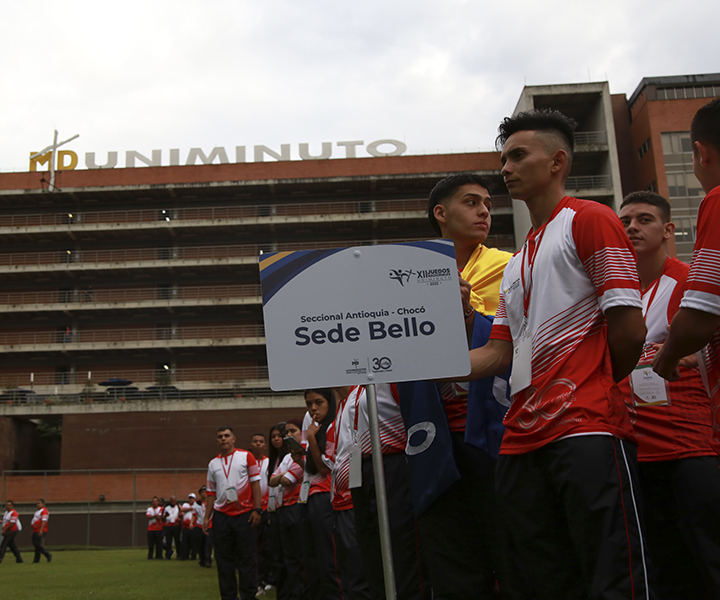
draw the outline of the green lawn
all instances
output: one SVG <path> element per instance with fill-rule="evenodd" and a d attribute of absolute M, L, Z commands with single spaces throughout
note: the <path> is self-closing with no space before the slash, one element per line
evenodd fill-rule
<path fill-rule="evenodd" d="M 88 598 L 94 600 L 192 600 L 219 598 L 216 565 L 209 569 L 200 567 L 195 561 L 157 560 L 147 560 L 147 550 L 140 549 L 53 551 L 53 561 L 48 564 L 43 557 L 40 564 L 33 564 L 33 555 L 29 552 L 23 552 L 24 563 L 18 565 L 9 551 L 0 565 L 0 597 L 4 600 L 76 600 Z M 263 595 L 262 600 L 275 600 L 274 590 Z"/>

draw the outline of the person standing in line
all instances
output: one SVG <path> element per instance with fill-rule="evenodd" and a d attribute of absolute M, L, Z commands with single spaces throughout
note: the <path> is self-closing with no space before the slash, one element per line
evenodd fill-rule
<path fill-rule="evenodd" d="M 330 494 L 331 480 L 331 468 L 323 462 L 323 455 L 327 447 L 326 432 L 335 419 L 336 402 L 333 390 L 325 388 L 305 390 L 305 400 L 308 411 L 303 419 L 303 445 L 307 450 L 306 454 L 295 456 L 296 460 L 304 465 L 304 476 L 299 501 L 307 505 L 307 522 L 305 546 L 305 566 L 306 580 L 312 597 L 325 600 L 342 599 L 342 587 L 339 579 L 335 551 L 336 545 L 333 538 L 334 518 Z"/>
<path fill-rule="evenodd" d="M 155 555 L 154 559 L 162 559 L 163 539 L 163 509 L 159 497 L 153 496 L 151 505 L 146 511 L 146 517 L 148 524 L 147 532 L 148 548 L 148 560 L 153 559 L 153 550 Z"/>
<path fill-rule="evenodd" d="M 195 559 L 195 550 L 192 544 L 192 530 L 195 526 L 193 508 L 192 508 L 196 501 L 196 496 L 193 492 L 188 495 L 188 501 L 182 504 L 180 508 L 182 515 L 182 529 L 180 537 L 180 549 L 178 559 L 180 560 Z"/>
<path fill-rule="evenodd" d="M 199 560 L 198 564 L 203 567 L 207 568 L 211 568 L 212 564 L 212 519 L 210 519 L 206 528 L 203 527 L 207 504 L 206 486 L 204 485 L 198 489 L 199 498 L 193 506 L 194 518 L 196 526 L 193 530 L 195 537 L 195 541 L 197 556 Z"/>
<path fill-rule="evenodd" d="M 698 600 L 720 599 L 720 504 L 720 472 L 718 457 L 712 447 L 712 416 L 709 399 L 698 367 L 679 366 L 680 378 L 667 384 L 649 368 L 658 346 L 666 340 L 668 325 L 679 308 L 690 266 L 676 258 L 668 256 L 667 245 L 674 232 L 669 202 L 660 195 L 646 191 L 629 194 L 621 204 L 619 215 L 638 257 L 638 271 L 643 292 L 643 311 L 648 331 L 645 348 L 637 368 L 620 385 L 628 403 L 638 443 L 638 455 L 644 503 L 648 549 L 657 570 L 656 587 L 661 598 L 692 598 Z"/>
<path fill-rule="evenodd" d="M 691 123 L 690 134 L 693 151 L 693 171 L 706 195 L 698 209 L 696 240 L 686 289 L 679 309 L 672 321 L 667 339 L 653 361 L 653 369 L 664 378 L 674 382 L 679 376 L 677 365 L 682 358 L 701 351 L 700 364 L 713 411 L 713 443 L 715 451 L 720 455 L 720 270 L 718 266 L 720 262 L 720 206 L 720 99 L 715 99 L 698 110 Z"/>
<path fill-rule="evenodd" d="M 334 514 L 334 525 L 333 536 L 335 541 L 337 560 L 339 567 L 343 595 L 349 600 L 371 600 L 370 592 L 363 566 L 361 552 L 357 541 L 354 510 L 351 492 L 349 486 L 349 461 L 353 443 L 350 430 L 342 428 L 348 396 L 340 397 L 337 389 L 334 389 L 337 407 L 335 420 L 329 425 L 326 434 L 326 446 L 322 461 L 332 470 L 331 485 L 331 495 Z M 345 431 L 344 437 L 338 437 L 335 433 L 341 430 Z"/>
<path fill-rule="evenodd" d="M 274 487 L 269 485 L 269 481 L 280 465 L 288 451 L 284 442 L 285 432 L 285 423 L 281 422 L 273 426 L 269 433 L 270 441 L 267 472 L 268 490 L 268 503 L 266 512 L 268 520 L 269 553 L 271 562 L 269 569 L 269 578 L 268 585 L 276 587 L 278 599 L 282 600 L 282 592 L 285 580 L 285 571 L 279 522 L 279 510 L 283 503 L 283 488 L 280 484 Z"/>
<path fill-rule="evenodd" d="M 32 540 L 35 550 L 34 563 L 40 562 L 40 555 L 46 556 L 47 562 L 51 562 L 53 555 L 44 548 L 44 540 L 48 530 L 49 511 L 46 507 L 43 499 L 37 501 L 37 510 L 34 514 L 31 524 L 33 532 L 32 535 Z"/>
<path fill-rule="evenodd" d="M 473 380 L 504 373 L 512 363 L 512 403 L 504 419 L 505 427 L 496 474 L 497 494 L 506 514 L 511 538 L 537 600 L 572 600 L 649 599 L 651 595 L 638 486 L 637 449 L 624 397 L 617 384 L 632 372 L 641 355 L 646 334 L 635 252 L 617 215 L 606 205 L 565 196 L 565 185 L 572 164 L 575 123 L 556 110 L 530 110 L 505 119 L 499 127 L 503 178 L 510 195 L 528 206 L 532 227 L 521 250 L 510 259 L 501 284 L 500 301 L 488 344 L 470 351 Z"/>
<path fill-rule="evenodd" d="M 396 385 L 376 384 L 379 429 L 386 487 L 390 534 L 398 600 L 428 600 L 431 596 L 431 589 L 413 507 L 405 452 L 407 437 L 399 407 L 399 396 Z M 334 388 L 343 401 L 344 408 L 337 433 L 337 440 L 353 440 L 347 467 L 348 476 L 355 516 L 356 537 L 362 558 L 363 567 L 373 600 L 383 600 L 386 596 L 376 497 L 375 477 L 372 459 L 372 445 L 369 424 L 366 389 L 362 386 L 346 386 Z"/>
<path fill-rule="evenodd" d="M 222 600 L 236 600 L 239 592 L 241 600 L 254 600 L 257 590 L 257 528 L 260 524 L 262 512 L 259 470 L 254 456 L 249 452 L 235 448 L 235 434 L 230 426 L 220 426 L 215 434 L 221 452 L 208 464 L 207 485 L 208 504 L 203 522 L 203 530 L 207 532 L 209 521 L 213 518 L 213 543 L 217 565 L 219 586 Z"/>
<path fill-rule="evenodd" d="M 260 484 L 262 499 L 261 505 L 263 512 L 257 535 L 257 548 L 259 593 L 265 591 L 265 586 L 270 584 L 272 564 L 268 532 L 268 524 L 269 514 L 267 510 L 269 490 L 268 483 L 268 471 L 269 459 L 267 455 L 268 446 L 265 435 L 261 433 L 256 433 L 251 437 L 250 450 L 256 460 L 260 474 Z"/>
<path fill-rule="evenodd" d="M 492 377 L 478 382 L 417 381 L 398 384 L 402 415 L 408 432 L 423 431 L 431 424 L 434 437 L 425 436 L 422 453 L 409 446 L 407 451 L 413 501 L 434 594 L 444 600 L 528 598 L 520 588 L 520 573 L 510 571 L 510 544 L 495 491 L 495 469 L 504 429 L 502 421 L 509 405 L 507 378 Z M 498 304 L 500 285 L 504 270 L 512 254 L 485 245 L 492 223 L 492 200 L 489 181 L 475 173 L 459 173 L 439 181 L 430 193 L 428 204 L 429 221 L 436 233 L 453 242 L 460 281 L 463 314 L 471 349 L 487 343 Z"/>
<path fill-rule="evenodd" d="M 305 524 L 305 506 L 298 503 L 299 495 L 303 477 L 303 467 L 293 460 L 293 455 L 288 451 L 270 478 L 268 483 L 271 488 L 282 487 L 282 506 L 278 509 L 276 518 L 278 522 L 284 567 L 284 579 L 278 587 L 277 596 L 279 600 L 300 600 L 303 596 L 303 535 Z M 297 444 L 301 443 L 302 421 L 298 419 L 293 419 L 285 423 L 285 432 L 288 437 L 292 437 Z"/>
<path fill-rule="evenodd" d="M 169 504 L 164 507 L 163 512 L 163 526 L 165 549 L 165 559 L 170 560 L 174 554 L 173 549 L 173 541 L 175 546 L 175 550 L 180 558 L 180 540 L 182 524 L 180 508 L 177 502 L 176 496 L 172 495 L 169 500 Z"/>
<path fill-rule="evenodd" d="M 14 504 L 10 499 L 6 503 L 6 510 L 3 516 L 2 525 L 2 542 L 0 545 L 0 562 L 1 564 L 8 547 L 14 555 L 18 564 L 24 562 L 18 549 L 15 540 L 17 533 L 21 530 L 21 526 L 18 513 L 14 508 Z"/>

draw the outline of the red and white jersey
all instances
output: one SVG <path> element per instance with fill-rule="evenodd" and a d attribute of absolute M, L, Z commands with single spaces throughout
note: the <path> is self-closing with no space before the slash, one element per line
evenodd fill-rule
<path fill-rule="evenodd" d="M 176 504 L 175 506 L 169 505 L 165 506 L 163 510 L 164 520 L 164 526 L 168 527 L 176 525 L 181 522 L 181 517 L 180 506 Z"/>
<path fill-rule="evenodd" d="M 183 528 L 188 529 L 194 527 L 192 507 L 189 502 L 185 502 L 181 507 L 182 511 L 182 520 Z"/>
<path fill-rule="evenodd" d="M 206 493 L 209 498 L 214 497 L 214 509 L 229 515 L 238 515 L 252 510 L 254 506 L 251 483 L 259 481 L 260 475 L 257 463 L 253 455 L 245 450 L 236 449 L 227 456 L 218 455 L 209 463 L 207 477 Z M 235 489 L 231 494 L 237 496 L 237 501 L 228 496 L 228 490 Z"/>
<path fill-rule="evenodd" d="M 333 506 L 343 506 L 343 495 L 349 491 L 349 477 L 350 455 L 356 438 L 361 447 L 363 457 L 371 455 L 371 442 L 367 406 L 367 399 L 365 387 L 357 386 L 352 388 L 347 397 L 342 400 L 336 414 L 334 435 L 335 453 L 333 472 Z M 399 407 L 399 396 L 395 384 L 376 384 L 376 389 L 381 447 L 382 454 L 394 454 L 404 452 L 407 442 L 407 438 Z"/>
<path fill-rule="evenodd" d="M 282 506 L 289 506 L 297 503 L 299 496 L 304 475 L 304 469 L 292 459 L 292 455 L 288 452 L 283 459 L 273 475 L 282 474 L 293 484 L 289 486 L 282 486 L 283 490 L 282 497 Z"/>
<path fill-rule="evenodd" d="M 146 511 L 146 517 L 153 517 L 148 520 L 148 531 L 157 531 L 163 529 L 163 523 L 162 519 L 163 511 L 163 506 L 154 507 L 150 506 Z"/>
<path fill-rule="evenodd" d="M 644 404 L 634 395 L 629 376 L 619 384 L 628 403 L 631 419 L 638 444 L 638 460 L 643 461 L 664 461 L 691 457 L 713 455 L 714 451 L 711 444 L 712 434 L 712 422 L 709 398 L 705 389 L 699 369 L 680 367 L 680 380 L 666 383 L 669 404 L 656 406 Z M 663 266 L 662 275 L 645 290 L 642 296 L 644 317 L 648 330 L 644 350 L 638 365 L 650 365 L 656 353 L 650 343 L 662 344 L 668 336 L 668 326 L 680 306 L 689 266 L 676 258 L 668 257 Z"/>
<path fill-rule="evenodd" d="M 319 473 L 312 474 L 305 470 L 304 475 L 303 482 L 308 481 L 310 482 L 309 495 L 313 495 L 322 492 L 330 492 L 331 486 L 331 473 L 324 475 Z M 313 420 L 309 412 L 306 412 L 302 425 L 302 445 L 310 454 L 309 445 L 307 438 L 307 431 Z"/>
<path fill-rule="evenodd" d="M 339 404 L 335 419 L 328 428 L 326 434 L 326 447 L 323 457 L 323 461 L 326 466 L 331 469 L 331 502 L 334 510 L 347 510 L 353 508 L 352 498 L 349 486 L 349 473 L 348 468 L 349 452 L 349 448 L 343 448 L 343 454 L 339 455 L 337 451 L 336 438 L 336 427 L 341 419 L 341 413 L 345 406 L 345 402 L 346 398 Z M 338 479 L 339 471 L 342 470 L 344 474 Z"/>
<path fill-rule="evenodd" d="M 607 322 L 603 313 L 614 306 L 642 307 L 635 252 L 618 217 L 606 205 L 565 196 L 558 204 L 546 224 L 529 234 L 523 247 L 508 263 L 501 287 L 500 301 L 490 338 L 511 341 L 516 348 L 520 340 L 527 306 L 527 331 L 531 341 L 530 359 L 531 375 L 529 386 L 513 394 L 513 402 L 504 419 L 505 430 L 500 454 L 518 454 L 532 451 L 560 438 L 574 435 L 605 434 L 632 440 L 632 428 L 622 393 L 613 380 L 610 354 L 607 342 Z"/>
<path fill-rule="evenodd" d="M 262 500 L 261 506 L 264 511 L 267 508 L 269 491 L 268 478 L 269 457 L 265 456 L 258 462 L 258 466 L 260 474 L 260 485 Z"/>
<path fill-rule="evenodd" d="M 4 531 L 8 525 L 7 531 L 18 531 L 18 527 L 17 524 L 19 516 L 17 512 L 13 509 L 5 512 L 3 516 L 2 527 Z"/>
<path fill-rule="evenodd" d="M 681 308 L 688 308 L 720 316 L 720 237 L 718 233 L 720 225 L 720 185 L 710 191 L 701 203 L 698 213 L 696 240 L 685 293 L 681 303 Z M 707 390 L 711 398 L 713 417 L 713 442 L 716 452 L 720 453 L 720 328 L 714 335 L 710 343 L 703 349 L 704 367 Z"/>
<path fill-rule="evenodd" d="M 41 528 L 46 533 L 48 530 L 49 510 L 46 507 L 42 507 L 35 512 L 32 519 L 31 524 L 33 532 L 40 532 Z"/>
<path fill-rule="evenodd" d="M 407 443 L 407 437 L 399 406 L 399 395 L 395 384 L 378 384 L 375 386 L 377 398 L 379 429 L 382 454 L 389 454 L 404 453 Z M 355 402 L 348 406 L 350 419 L 348 419 L 348 426 L 352 418 L 352 427 L 357 433 L 362 449 L 362 456 L 369 456 L 372 452 L 367 405 L 366 387 L 362 387 L 359 396 L 355 398 Z"/>
<path fill-rule="evenodd" d="M 196 527 L 202 527 L 203 522 L 206 508 L 204 503 L 199 502 L 201 501 L 196 501 L 192 508 L 192 518 L 194 523 Z"/>
<path fill-rule="evenodd" d="M 352 500 L 349 485 L 349 467 L 350 455 L 353 447 L 354 419 L 360 396 L 364 394 L 364 387 L 356 386 L 352 387 L 346 398 L 342 399 L 338 406 L 334 423 L 333 434 L 335 446 L 335 453 L 333 463 L 331 494 L 332 502 L 334 510 L 342 510 L 352 507 Z"/>

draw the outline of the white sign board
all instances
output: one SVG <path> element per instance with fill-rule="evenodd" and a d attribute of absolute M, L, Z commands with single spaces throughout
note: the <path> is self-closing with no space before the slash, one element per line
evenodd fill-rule
<path fill-rule="evenodd" d="M 270 385 L 275 391 L 459 377 L 471 372 L 453 244 L 446 240 L 400 244 L 264 254 L 259 258 Z"/>

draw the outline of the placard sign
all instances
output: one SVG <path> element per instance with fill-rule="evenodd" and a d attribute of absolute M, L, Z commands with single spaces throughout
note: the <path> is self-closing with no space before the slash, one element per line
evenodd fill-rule
<path fill-rule="evenodd" d="M 451 241 L 439 240 L 386 245 L 263 254 L 259 259 L 270 383 L 273 391 L 457 377 L 469 374 L 470 366 L 454 250 Z"/>

